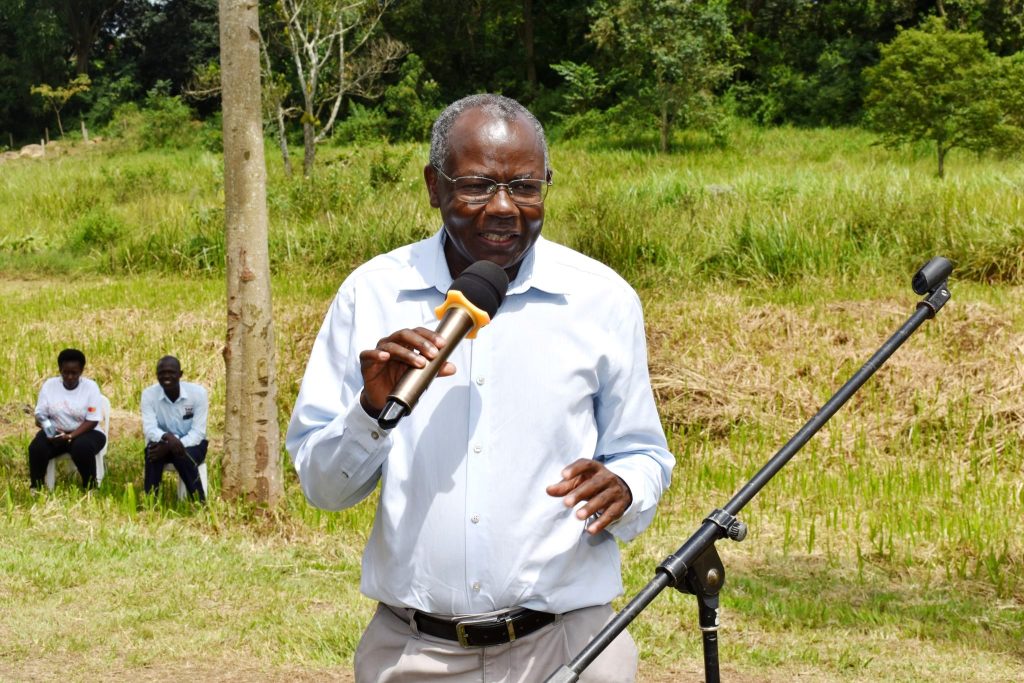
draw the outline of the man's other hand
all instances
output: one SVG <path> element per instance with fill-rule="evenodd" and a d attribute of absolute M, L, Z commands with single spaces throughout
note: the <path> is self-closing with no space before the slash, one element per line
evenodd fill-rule
<path fill-rule="evenodd" d="M 160 460 L 166 457 L 169 451 L 167 443 L 163 441 L 148 444 L 146 448 L 146 459 L 149 461 L 153 461 Z"/>
<path fill-rule="evenodd" d="M 185 448 L 180 440 L 176 435 L 169 433 L 164 433 L 161 439 L 161 441 L 166 447 L 169 453 L 176 456 L 182 456 L 186 455 Z"/>
<path fill-rule="evenodd" d="M 581 501 L 586 502 L 576 513 L 577 518 L 583 520 L 595 515 L 596 519 L 588 525 L 587 530 L 592 535 L 601 532 L 610 524 L 619 519 L 632 503 L 632 494 L 625 482 L 599 462 L 591 459 L 578 459 L 562 471 L 563 480 L 546 488 L 546 492 L 553 497 L 562 497 L 566 507 L 573 507 Z"/>

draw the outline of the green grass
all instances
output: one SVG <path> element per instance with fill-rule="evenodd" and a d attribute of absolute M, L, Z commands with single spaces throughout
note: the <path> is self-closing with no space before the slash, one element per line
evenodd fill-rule
<path fill-rule="evenodd" d="M 668 156 L 638 151 L 591 150 L 581 143 L 556 145 L 552 152 L 555 184 L 547 206 L 549 235 L 609 263 L 637 284 L 693 284 L 723 279 L 777 286 L 814 276 L 851 281 L 895 271 L 912 272 L 929 254 L 942 253 L 958 262 L 958 278 L 985 283 L 1024 284 L 1024 170 L 1018 160 L 959 155 L 946 179 L 935 178 L 926 149 L 894 154 L 873 146 L 874 137 L 858 129 L 805 131 L 737 126 L 731 146 Z M 112 156 L 97 148 L 39 161 L 6 164 L 0 182 L 0 267 L 9 272 L 219 272 L 223 260 L 222 211 L 223 180 L 218 156 L 197 150 Z M 432 233 L 438 220 L 423 199 L 424 145 L 323 149 L 313 180 L 284 179 L 278 158 L 270 156 L 271 254 L 276 270 L 347 269 L 382 251 Z"/>
<path fill-rule="evenodd" d="M 909 275 L 937 250 L 959 260 L 951 303 L 923 327 L 742 512 L 751 532 L 744 544 L 720 543 L 728 579 L 723 595 L 722 660 L 727 681 L 1024 680 L 1024 364 L 1024 288 L 1021 281 L 1021 166 L 1006 160 L 959 157 L 944 182 L 930 176 L 931 157 L 918 150 L 890 156 L 859 131 L 740 130 L 733 147 L 670 156 L 557 146 L 546 234 L 603 257 L 638 284 L 646 305 L 652 379 L 678 469 L 653 526 L 623 551 L 628 596 L 638 591 L 714 507 L 722 506 L 915 309 Z M 288 466 L 283 507 L 271 514 L 218 498 L 223 425 L 224 284 L 221 269 L 219 161 L 202 151 L 111 155 L 92 150 L 40 162 L 8 163 L 0 177 L 0 551 L 0 680 L 97 679 L 346 680 L 354 647 L 373 606 L 358 593 L 359 557 L 373 518 L 372 500 L 338 514 L 307 506 Z M 310 347 L 334 290 L 355 262 L 436 228 L 421 187 L 422 147 L 325 150 L 314 181 L 285 181 L 271 159 L 272 248 L 281 424 L 287 420 Z M 34 498 L 28 493 L 25 450 L 33 429 L 28 412 L 61 347 L 85 349 L 87 370 L 114 404 L 107 477 L 98 491 L 83 496 L 67 472 L 54 494 Z M 158 500 L 143 497 L 138 402 L 161 354 L 179 355 L 187 378 L 211 387 L 211 503 L 203 509 L 176 501 L 170 474 Z M 700 644 L 693 598 L 668 590 L 633 624 L 645 681 L 700 680 Z"/>

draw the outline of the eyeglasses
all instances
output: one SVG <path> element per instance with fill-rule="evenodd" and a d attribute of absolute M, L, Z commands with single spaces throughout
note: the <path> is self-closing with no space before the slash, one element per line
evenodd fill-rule
<path fill-rule="evenodd" d="M 459 200 L 468 204 L 487 204 L 500 188 L 505 188 L 510 198 L 515 204 L 525 206 L 538 205 L 544 202 L 548 187 L 553 183 L 549 180 L 531 179 L 516 179 L 506 183 L 500 183 L 490 178 L 475 176 L 463 176 L 455 178 L 451 178 L 435 165 L 435 170 L 443 177 L 452 184 L 455 196 Z"/>

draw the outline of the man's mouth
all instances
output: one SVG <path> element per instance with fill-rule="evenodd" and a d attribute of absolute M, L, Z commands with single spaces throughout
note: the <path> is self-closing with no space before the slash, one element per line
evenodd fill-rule
<path fill-rule="evenodd" d="M 516 233 L 483 232 L 485 233 L 480 233 L 481 238 L 489 242 L 501 244 L 510 242 L 516 239 L 517 235 Z"/>

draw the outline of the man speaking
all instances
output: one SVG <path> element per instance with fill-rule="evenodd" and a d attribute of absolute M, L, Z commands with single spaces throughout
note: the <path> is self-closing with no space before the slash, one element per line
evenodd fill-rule
<path fill-rule="evenodd" d="M 439 681 L 538 682 L 567 662 L 614 615 L 608 603 L 622 592 L 618 539 L 626 542 L 647 528 L 675 463 L 668 450 L 651 392 L 640 300 L 627 283 L 606 266 L 541 237 L 546 193 L 552 179 L 543 127 L 516 101 L 496 95 L 472 95 L 448 106 L 434 124 L 425 178 L 431 206 L 440 210 L 443 227 L 434 237 L 377 257 L 356 269 L 342 284 L 314 344 L 286 438 L 305 495 L 312 504 L 332 511 L 354 505 L 381 485 L 373 529 L 363 556 L 361 591 L 380 604 L 354 655 L 358 683 Z M 507 294 L 490 323 L 456 345 L 412 410 L 391 430 L 382 429 L 377 421 L 397 382 L 412 368 L 424 368 L 448 341 L 436 333 L 436 312 L 453 282 L 473 263 L 484 260 L 499 265 L 508 276 Z M 625 631 L 582 675 L 584 681 L 633 681 L 638 651 Z"/>

